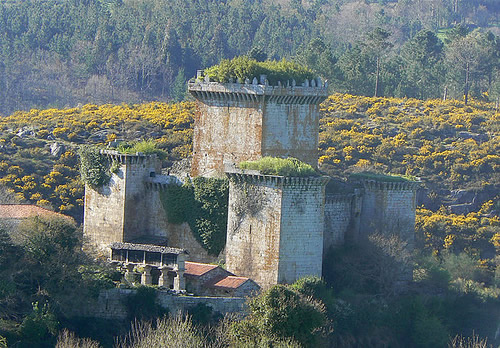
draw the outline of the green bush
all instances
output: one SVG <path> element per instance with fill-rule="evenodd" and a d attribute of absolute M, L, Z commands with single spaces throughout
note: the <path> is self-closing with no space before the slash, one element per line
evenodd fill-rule
<path fill-rule="evenodd" d="M 150 155 L 155 154 L 161 159 L 165 158 L 166 154 L 164 150 L 159 149 L 156 141 L 152 140 L 145 140 L 141 141 L 128 143 L 123 142 L 119 144 L 118 149 L 117 147 L 118 152 L 125 154 L 131 154 L 142 153 L 146 155 Z"/>
<path fill-rule="evenodd" d="M 260 62 L 247 56 L 239 56 L 230 60 L 226 59 L 222 60 L 218 65 L 205 69 L 204 74 L 214 81 L 223 83 L 227 82 L 231 79 L 243 81 L 246 79 L 252 80 L 255 76 L 258 80 L 261 74 L 267 75 L 269 84 L 276 85 L 278 81 L 284 82 L 294 79 L 299 85 L 307 79 L 312 79 L 316 76 L 309 68 L 284 59 L 280 61 L 270 60 Z"/>
<path fill-rule="evenodd" d="M 257 170 L 266 175 L 275 175 L 291 177 L 301 177 L 318 176 L 318 174 L 313 167 L 294 158 L 286 158 L 286 159 L 271 157 L 264 157 L 256 161 L 244 161 L 239 163 L 239 168 L 244 169 Z"/>
<path fill-rule="evenodd" d="M 158 291 L 154 288 L 146 286 L 139 286 L 134 293 L 128 296 L 126 303 L 130 319 L 149 320 L 153 318 L 159 317 L 164 315 L 168 313 L 168 310 L 166 310 L 162 307 L 158 305 L 156 301 Z"/>
<path fill-rule="evenodd" d="M 324 309 L 321 303 L 314 301 L 311 297 L 305 296 L 284 285 L 277 285 L 249 301 L 250 314 L 245 320 L 234 323 L 232 332 L 234 336 L 244 342 L 252 341 L 257 342 L 261 341 L 263 337 L 271 338 L 276 337 L 294 340 L 304 346 L 316 346 L 318 335 L 318 331 L 326 322 L 326 317 Z"/>
<path fill-rule="evenodd" d="M 58 322 L 55 315 L 49 310 L 49 306 L 45 303 L 41 308 L 37 301 L 33 305 L 33 309 L 32 313 L 25 317 L 21 325 L 21 335 L 23 342 L 38 346 L 43 346 L 43 343 L 48 343 L 49 340 L 52 340 L 57 332 Z"/>
<path fill-rule="evenodd" d="M 108 158 L 100 154 L 100 150 L 91 146 L 81 146 L 78 152 L 80 159 L 80 173 L 83 182 L 94 188 L 97 188 L 108 184 L 111 177 L 110 172 L 110 164 Z"/>

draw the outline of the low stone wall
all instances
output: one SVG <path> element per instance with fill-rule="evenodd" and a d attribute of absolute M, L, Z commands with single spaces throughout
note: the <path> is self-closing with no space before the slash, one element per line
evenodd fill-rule
<path fill-rule="evenodd" d="M 162 291 L 158 290 L 157 297 L 157 303 L 164 308 L 168 308 L 170 313 L 185 312 L 190 308 L 200 304 L 204 304 L 212 308 L 214 312 L 225 313 L 233 313 L 242 312 L 245 308 L 245 304 L 246 298 L 240 297 L 206 297 L 190 296 L 174 295 L 167 291 Z M 113 320 L 127 320 L 128 314 L 126 305 L 127 297 L 133 294 L 137 290 L 131 289 L 121 289 L 115 288 L 101 291 L 98 298 L 93 302 L 83 306 L 80 313 L 75 313 L 75 316 L 99 318 Z"/>

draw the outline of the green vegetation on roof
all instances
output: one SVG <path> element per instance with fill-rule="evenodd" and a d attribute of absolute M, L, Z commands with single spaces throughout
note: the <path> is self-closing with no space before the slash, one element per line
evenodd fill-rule
<path fill-rule="evenodd" d="M 280 61 L 270 60 L 260 62 L 247 56 L 241 56 L 230 59 L 223 59 L 220 63 L 204 70 L 204 74 L 214 81 L 223 83 L 228 82 L 231 78 L 235 81 L 239 80 L 243 82 L 246 78 L 251 81 L 255 76 L 258 80 L 261 75 L 267 75 L 267 79 L 271 85 L 276 85 L 279 80 L 284 84 L 288 81 L 294 79 L 298 85 L 308 79 L 312 79 L 317 76 L 308 68 L 302 65 L 284 59 Z"/>
<path fill-rule="evenodd" d="M 142 153 L 146 155 L 156 154 L 159 158 L 163 159 L 166 155 L 165 151 L 158 148 L 157 146 L 157 142 L 153 140 L 142 140 L 144 141 L 133 142 L 129 143 L 123 142 L 118 145 L 117 151 L 123 154 L 131 154 Z"/>
<path fill-rule="evenodd" d="M 242 169 L 258 170 L 265 175 L 275 175 L 293 177 L 302 177 L 317 176 L 319 175 L 312 166 L 293 158 L 289 158 L 285 159 L 272 157 L 264 157 L 256 161 L 244 161 L 239 164 L 239 168 Z"/>
<path fill-rule="evenodd" d="M 364 171 L 364 172 L 355 173 L 350 175 L 350 179 L 367 180 L 374 180 L 384 182 L 405 182 L 418 181 L 417 177 L 412 176 L 395 174 L 383 174 Z"/>

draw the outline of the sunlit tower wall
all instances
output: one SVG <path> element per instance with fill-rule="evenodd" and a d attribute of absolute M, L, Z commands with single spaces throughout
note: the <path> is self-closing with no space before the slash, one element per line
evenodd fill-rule
<path fill-rule="evenodd" d="M 319 79 L 307 80 L 300 86 L 295 86 L 295 81 L 280 83 L 273 87 L 267 83 L 266 76 L 262 75 L 259 83 L 255 77 L 252 82 L 248 80 L 243 83 L 220 83 L 197 80 L 189 83 L 188 90 L 197 102 L 193 143 L 192 176 L 222 176 L 226 165 L 236 165 L 241 161 L 258 159 L 264 156 L 282 157 L 294 157 L 317 168 L 318 154 L 319 105 L 327 96 L 327 86 Z"/>
<path fill-rule="evenodd" d="M 86 184 L 85 191 L 84 226 L 84 235 L 91 243 L 106 249 L 112 242 L 129 242 L 140 236 L 144 235 L 148 222 L 150 209 L 149 204 L 150 199 L 145 184 L 146 180 L 160 171 L 160 162 L 155 155 L 138 155 L 120 154 L 109 151 L 102 151 L 101 156 L 107 156 L 110 163 L 114 162 L 119 164 L 118 169 L 112 175 L 108 184 L 95 189 Z"/>
<path fill-rule="evenodd" d="M 227 238 L 226 243 L 226 268 L 231 272 L 252 278 L 264 289 L 279 283 L 290 284 L 305 276 L 322 276 L 325 187 L 329 177 L 289 177 L 227 172 L 230 182 Z"/>

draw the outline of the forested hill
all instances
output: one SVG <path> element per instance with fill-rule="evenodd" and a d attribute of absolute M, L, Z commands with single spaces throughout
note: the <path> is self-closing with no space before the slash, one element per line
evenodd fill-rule
<path fill-rule="evenodd" d="M 0 114 L 6 115 L 14 111 L 51 106 L 61 107 L 89 103 L 115 103 L 154 100 L 182 100 L 185 95 L 185 82 L 199 69 L 218 63 L 222 59 L 251 52 L 257 58 L 292 58 L 306 64 L 331 81 L 332 90 L 364 95 L 404 96 L 421 98 L 440 97 L 446 86 L 449 97 L 461 97 L 465 89 L 476 97 L 494 100 L 500 95 L 499 66 L 500 53 L 499 26 L 500 3 L 496 0 L 373 1 L 369 0 L 204 0 L 26 0 L 0 1 Z M 375 82 L 377 75 L 380 81 L 375 92 Z"/>

